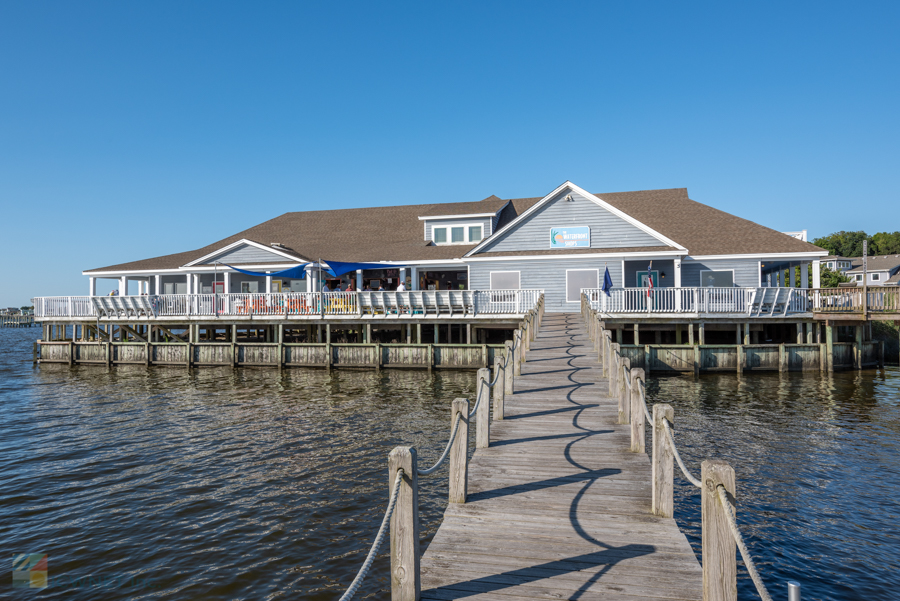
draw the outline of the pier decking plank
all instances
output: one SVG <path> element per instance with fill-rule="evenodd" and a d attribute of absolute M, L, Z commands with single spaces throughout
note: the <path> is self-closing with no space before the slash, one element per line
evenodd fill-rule
<path fill-rule="evenodd" d="M 546 314 L 540 331 L 515 382 L 515 394 L 506 398 L 506 419 L 492 423 L 491 447 L 477 450 L 470 463 L 468 501 L 464 504 L 449 504 L 440 528 L 421 559 L 422 600 L 515 601 L 519 599 L 698 600 L 702 597 L 702 571 L 692 549 L 672 518 L 659 518 L 650 513 L 651 468 L 648 456 L 629 452 L 630 426 L 616 424 L 617 401 L 608 397 L 608 389 L 578 314 Z"/>

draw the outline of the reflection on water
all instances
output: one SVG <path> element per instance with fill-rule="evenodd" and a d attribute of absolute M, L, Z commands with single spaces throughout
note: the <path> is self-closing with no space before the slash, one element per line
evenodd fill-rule
<path fill-rule="evenodd" d="M 900 575 L 897 571 L 900 540 L 898 497 L 900 493 L 900 372 L 895 366 L 882 370 L 837 373 L 830 377 L 813 374 L 704 375 L 696 380 L 690 377 L 653 378 L 647 388 L 650 402 L 671 402 L 675 411 L 676 439 L 683 457 L 697 477 L 703 459 L 718 458 L 728 461 L 736 471 L 739 524 L 762 575 L 774 597 L 786 599 L 786 581 L 801 581 L 804 599 L 900 599 Z M 676 519 L 700 554 L 700 492 L 680 478 L 676 466 Z M 744 568 L 739 566 L 739 598 L 758 599 Z"/>
<path fill-rule="evenodd" d="M 332 600 L 350 584 L 376 533 L 387 501 L 386 455 L 396 445 L 415 444 L 427 465 L 436 458 L 448 436 L 450 401 L 457 396 L 472 396 L 475 373 L 371 372 L 246 369 L 113 368 L 31 365 L 31 344 L 38 330 L 0 330 L 0 400 L 5 411 L 0 441 L 0 539 L 6 552 L 48 552 L 52 585 L 41 597 L 75 599 L 165 598 L 170 599 L 294 598 Z M 674 404 L 679 448 L 697 476 L 702 459 L 723 458 L 736 467 L 739 521 L 764 578 L 777 598 L 785 598 L 785 581 L 796 578 L 804 585 L 804 599 L 889 599 L 898 597 L 900 462 L 900 371 L 893 367 L 883 371 L 847 372 L 828 377 L 812 374 L 709 375 L 650 379 L 650 399 Z M 446 474 L 421 480 L 422 539 L 431 540 L 446 502 Z M 699 553 L 699 494 L 676 477 L 676 517 Z M 388 589 L 386 552 L 380 555 L 358 598 L 385 598 Z M 740 598 L 756 599 L 744 569 L 739 567 Z"/>
<path fill-rule="evenodd" d="M 0 537 L 7 552 L 48 552 L 51 587 L 42 596 L 80 599 L 171 598 L 276 598 L 333 599 L 352 581 L 377 531 L 387 502 L 387 453 L 396 445 L 418 446 L 424 463 L 436 458 L 448 436 L 450 401 L 459 396 L 472 396 L 474 372 L 386 372 L 301 370 L 205 369 L 75 367 L 31 365 L 31 344 L 38 330 L 1 330 L 0 335 L 0 398 L 5 414 L 0 440 Z M 446 471 L 422 481 L 420 495 L 423 540 L 431 540 L 446 503 Z M 383 598 L 388 588 L 387 544 L 357 598 Z"/>

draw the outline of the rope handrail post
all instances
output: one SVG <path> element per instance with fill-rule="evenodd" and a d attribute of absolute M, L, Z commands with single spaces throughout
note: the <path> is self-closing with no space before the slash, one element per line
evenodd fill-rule
<path fill-rule="evenodd" d="M 449 488 L 448 499 L 449 503 L 465 503 L 467 496 L 468 468 L 469 412 L 469 401 L 465 398 L 457 398 L 452 402 L 451 411 L 451 430 L 454 426 L 458 418 L 459 421 L 457 434 L 451 446 L 449 458 L 450 462 L 449 469 Z"/>
<path fill-rule="evenodd" d="M 610 348 L 610 363 L 608 371 L 609 387 L 609 396 L 614 397 L 618 394 L 618 373 L 620 364 L 619 343 L 611 343 Z"/>
<path fill-rule="evenodd" d="M 632 380 L 630 404 L 631 444 L 630 451 L 637 453 L 645 453 L 645 421 L 643 408 L 645 389 L 639 384 L 645 380 L 645 371 L 641 368 L 632 368 L 631 372 Z"/>
<path fill-rule="evenodd" d="M 505 375 L 502 357 L 498 353 L 495 357 L 494 362 L 494 378 L 495 384 L 491 388 L 493 411 L 493 420 L 503 420 L 505 415 Z"/>
<path fill-rule="evenodd" d="M 630 409 L 629 386 L 630 367 L 631 363 L 630 358 L 624 357 L 620 360 L 618 383 L 618 424 L 630 424 Z"/>
<path fill-rule="evenodd" d="M 653 404 L 652 452 L 652 514 L 662 517 L 673 517 L 674 507 L 673 495 L 674 483 L 674 476 L 673 453 L 669 446 L 665 430 L 664 419 L 674 424 L 674 410 L 669 404 Z"/>
<path fill-rule="evenodd" d="M 603 337 L 601 346 L 602 350 L 601 353 L 602 377 L 608 377 L 610 358 L 611 338 L 612 334 L 610 330 L 604 329 L 602 333 Z"/>
<path fill-rule="evenodd" d="M 490 440 L 490 411 L 491 409 L 489 399 L 490 389 L 489 385 L 490 371 L 488 368 L 482 368 L 477 371 L 476 396 L 477 407 L 476 410 L 476 448 L 488 448 Z"/>
<path fill-rule="evenodd" d="M 514 363 L 512 341 L 505 341 L 505 355 L 504 370 L 504 396 L 509 396 L 513 394 L 514 383 L 513 378 L 514 376 L 513 361 Z"/>
<path fill-rule="evenodd" d="M 513 354 L 514 362 L 514 376 L 521 376 L 521 362 L 523 353 L 522 336 L 521 330 L 517 329 L 514 334 L 514 356 Z"/>
<path fill-rule="evenodd" d="M 421 593 L 419 531 L 417 453 L 415 447 L 397 447 L 390 452 L 388 460 L 389 476 L 389 489 L 393 489 L 397 476 L 403 479 L 397 494 L 396 505 L 391 520 L 390 536 L 391 574 L 391 601 L 419 601 Z"/>
<path fill-rule="evenodd" d="M 729 525 L 727 509 L 723 506 L 717 489 L 721 485 L 725 488 L 727 501 L 733 512 L 735 501 L 735 477 L 733 468 L 726 462 L 719 460 L 704 460 L 701 465 L 702 546 L 703 601 L 737 601 L 736 574 L 736 542 Z"/>

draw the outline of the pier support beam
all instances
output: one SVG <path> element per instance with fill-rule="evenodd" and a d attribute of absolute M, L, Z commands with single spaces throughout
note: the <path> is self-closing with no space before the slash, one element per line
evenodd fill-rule
<path fill-rule="evenodd" d="M 460 419 L 456 436 L 451 447 L 449 458 L 449 495 L 448 502 L 453 503 L 465 503 L 467 495 L 467 466 L 468 456 L 467 447 L 469 422 L 468 418 L 469 410 L 469 401 L 463 397 L 453 400 L 451 412 L 451 434 L 458 415 Z"/>
<path fill-rule="evenodd" d="M 674 423 L 674 410 L 669 404 L 654 404 L 652 411 L 653 422 L 652 435 L 652 476 L 651 480 L 652 498 L 652 514 L 662 517 L 673 517 L 673 475 L 673 453 L 668 447 L 668 443 L 662 420 L 667 419 L 670 423 Z"/>

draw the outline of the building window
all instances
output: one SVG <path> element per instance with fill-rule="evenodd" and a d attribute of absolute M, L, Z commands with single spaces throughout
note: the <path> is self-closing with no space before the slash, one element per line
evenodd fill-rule
<path fill-rule="evenodd" d="M 589 269 L 585 270 L 566 270 L 566 302 L 572 303 L 581 301 L 581 290 L 585 288 L 594 289 L 599 288 L 599 270 L 595 269 Z"/>
<path fill-rule="evenodd" d="M 432 232 L 432 242 L 435 244 L 445 244 L 449 243 L 456 244 L 477 243 L 483 239 L 484 230 L 482 225 L 466 224 L 455 226 L 449 226 L 433 227 Z"/>
<path fill-rule="evenodd" d="M 872 281 L 879 281 L 880 279 L 880 274 L 878 273 L 872 273 L 871 276 Z"/>
<path fill-rule="evenodd" d="M 856 274 L 856 281 L 859 282 L 863 281 L 863 275 L 861 274 Z"/>
<path fill-rule="evenodd" d="M 734 274 L 733 270 L 723 270 L 719 271 L 707 270 L 701 270 L 700 273 L 701 287 L 734 287 Z"/>
<path fill-rule="evenodd" d="M 490 272 L 490 286 L 491 290 L 516 290 L 520 289 L 520 271 L 501 271 L 499 272 Z"/>

